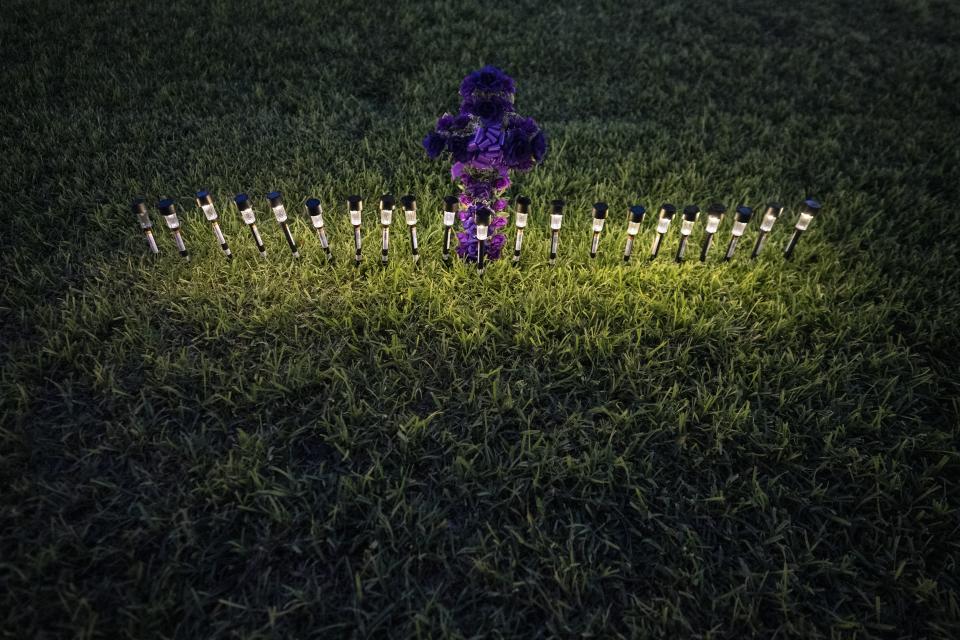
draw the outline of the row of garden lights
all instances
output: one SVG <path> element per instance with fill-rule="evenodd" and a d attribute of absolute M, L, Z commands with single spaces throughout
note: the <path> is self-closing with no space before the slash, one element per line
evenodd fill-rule
<path fill-rule="evenodd" d="M 219 225 L 219 217 L 209 191 L 201 191 L 196 194 L 196 202 L 210 224 L 215 238 L 227 258 L 232 259 L 232 252 Z M 256 214 L 248 195 L 241 193 L 234 197 L 235 204 L 261 256 L 266 257 L 266 249 L 257 224 Z M 788 259 L 792 256 L 800 237 L 822 208 L 816 200 L 808 199 L 801 204 L 799 217 L 784 253 Z M 387 193 L 380 198 L 381 244 L 381 263 L 386 265 L 389 258 L 390 228 L 397 199 Z M 156 205 L 169 228 L 181 256 L 190 259 L 182 234 L 174 200 L 165 198 Z M 300 257 L 298 246 L 291 232 L 281 192 L 275 191 L 266 195 L 270 206 L 294 257 Z M 706 236 L 700 252 L 700 261 L 705 261 L 726 212 L 724 205 L 714 202 L 707 209 Z M 460 205 L 458 197 L 446 196 L 444 200 L 443 223 L 444 227 L 442 257 L 449 263 L 453 228 Z M 676 262 L 684 261 L 688 242 L 701 212 L 697 205 L 689 205 L 683 209 Z M 485 249 L 493 213 L 488 207 L 480 207 L 475 214 L 478 247 L 477 266 L 482 274 L 485 264 Z M 515 221 L 516 229 L 513 263 L 519 263 L 531 202 L 527 196 L 519 196 L 516 203 Z M 753 215 L 751 207 L 740 205 L 735 209 L 734 222 L 724 260 L 732 259 L 737 245 Z M 355 263 L 360 264 L 362 257 L 361 216 L 364 203 L 360 196 L 349 196 L 347 200 L 350 222 L 354 230 Z M 556 264 L 560 234 L 565 204 L 563 199 L 551 202 L 549 263 Z M 416 198 L 409 194 L 400 199 L 408 228 L 414 263 L 419 260 Z M 325 228 L 321 203 L 317 198 L 310 198 L 305 207 L 327 258 L 333 258 Z M 758 257 L 772 228 L 784 209 L 776 202 L 766 206 L 751 258 Z M 666 203 L 660 207 L 650 258 L 656 258 L 677 210 L 674 205 Z M 643 205 L 630 205 L 624 263 L 631 259 L 634 243 L 647 212 Z M 131 204 L 152 252 L 159 253 L 145 199 L 139 198 Z M 608 208 L 606 203 L 597 201 L 594 205 L 590 258 L 596 258 Z"/>

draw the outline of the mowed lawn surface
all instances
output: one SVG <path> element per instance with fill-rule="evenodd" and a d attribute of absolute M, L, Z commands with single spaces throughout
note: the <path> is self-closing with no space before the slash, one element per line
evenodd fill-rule
<path fill-rule="evenodd" d="M 858 2 L 521 3 L 183 2 L 15 2 L 0 18 L 0 273 L 0 635 L 5 638 L 532 637 L 956 637 L 960 632 L 960 266 L 957 239 L 960 196 L 960 10 L 955 3 L 917 0 Z M 549 160 L 510 191 L 535 202 L 521 269 L 494 263 L 481 283 L 472 267 L 439 265 L 440 199 L 452 190 L 447 165 L 427 161 L 418 142 L 441 112 L 455 108 L 459 78 L 489 62 L 517 78 L 519 111 L 537 117 L 552 137 Z M 760 260 L 750 262 L 755 220 L 730 264 L 719 261 L 731 229 L 728 216 L 708 264 L 675 265 L 676 223 L 657 262 L 648 261 L 653 220 L 644 225 L 633 264 L 621 265 L 628 202 L 760 205 L 776 197 L 788 206 Z M 402 225 L 394 226 L 392 265 L 379 268 L 375 200 L 386 190 L 418 195 L 423 260 L 414 270 Z M 178 197 L 191 262 L 181 260 L 154 210 L 161 256 L 151 257 L 127 206 L 136 195 Z M 213 191 L 237 259 L 227 264 L 189 195 L 203 186 Z M 282 189 L 304 259 L 292 260 L 261 196 Z M 229 198 L 241 190 L 254 195 L 269 256 L 261 261 Z M 326 265 L 301 205 L 311 195 L 322 199 L 338 264 Z M 825 205 L 789 263 L 781 256 L 801 200 L 811 194 Z M 365 197 L 365 265 L 355 270 L 344 199 L 354 191 Z M 559 266 L 547 267 L 547 203 L 567 198 Z M 596 263 L 588 262 L 590 205 L 603 198 L 612 209 Z M 704 232 L 699 223 L 688 256 L 696 258 Z"/>

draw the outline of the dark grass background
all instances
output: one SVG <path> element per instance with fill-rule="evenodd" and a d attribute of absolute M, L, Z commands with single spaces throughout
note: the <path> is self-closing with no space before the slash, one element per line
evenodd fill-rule
<path fill-rule="evenodd" d="M 954 637 L 960 633 L 960 399 L 960 262 L 958 258 L 960 9 L 954 2 L 501 3 L 236 3 L 8 2 L 0 20 L 0 361 L 0 627 L 3 637 L 665 637 Z M 444 166 L 426 161 L 418 142 L 439 112 L 454 108 L 458 79 L 483 63 L 499 64 L 518 80 L 520 111 L 538 117 L 553 137 L 549 162 L 517 184 L 536 204 L 522 271 L 495 264 L 480 285 L 471 269 L 438 266 L 439 202 L 450 188 Z M 638 199 L 647 205 L 782 200 L 790 207 L 759 262 L 746 261 L 755 225 L 731 265 L 718 263 L 730 221 L 709 265 L 672 265 L 676 227 L 659 262 L 620 266 L 626 203 Z M 371 203 L 387 189 L 419 194 L 424 264 L 415 272 L 399 226 L 391 268 L 378 269 L 372 210 L 366 215 L 367 266 L 355 272 L 343 198 L 358 191 Z M 228 196 L 283 189 L 305 259 L 293 264 L 258 199 L 270 256 L 259 261 Z M 135 195 L 180 197 L 191 264 L 180 262 L 164 229 L 157 229 L 163 256 L 152 260 L 126 206 Z M 238 259 L 227 265 L 188 196 L 200 186 L 212 189 Z M 312 194 L 324 200 L 339 266 L 326 267 L 299 203 Z M 790 264 L 779 256 L 801 199 L 809 193 L 825 205 Z M 545 267 L 547 201 L 569 199 L 559 267 Z M 589 203 L 603 197 L 614 207 L 597 265 L 587 265 Z M 637 245 L 643 255 L 651 238 L 649 221 Z"/>

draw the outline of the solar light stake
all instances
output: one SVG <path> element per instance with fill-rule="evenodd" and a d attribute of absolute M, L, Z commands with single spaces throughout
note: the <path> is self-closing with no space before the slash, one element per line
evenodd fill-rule
<path fill-rule="evenodd" d="M 595 259 L 597 254 L 601 234 L 609 206 L 604 202 L 596 202 L 593 208 L 593 235 L 591 244 L 590 255 L 591 259 Z"/>
<path fill-rule="evenodd" d="M 350 221 L 354 229 L 355 253 L 355 265 L 359 266 L 362 260 L 361 216 L 362 210 L 362 200 L 360 196 L 352 195 L 347 198 L 347 202 L 349 211 Z"/>
<path fill-rule="evenodd" d="M 449 263 L 451 257 L 450 252 L 452 235 L 452 231 L 455 221 L 457 212 L 459 208 L 459 200 L 456 196 L 448 195 L 444 199 L 443 226 L 444 224 L 442 258 L 444 262 Z"/>
<path fill-rule="evenodd" d="M 312 224 L 316 231 L 322 247 L 328 260 L 333 260 L 333 256 L 330 249 L 328 239 L 325 230 L 321 204 L 319 200 L 315 198 L 307 199 L 306 206 Z"/>
<path fill-rule="evenodd" d="M 512 261 L 515 266 L 519 266 L 522 245 L 525 227 L 527 226 L 527 222 L 531 201 L 529 197 L 521 196 L 517 198 L 516 218 L 515 220 L 516 228 L 516 233 L 514 253 Z"/>
<path fill-rule="evenodd" d="M 389 231 L 392 220 L 393 211 L 395 204 L 395 198 L 390 194 L 384 194 L 380 200 L 380 212 L 382 232 L 381 255 L 381 265 L 385 267 L 388 263 L 389 241 Z"/>
<path fill-rule="evenodd" d="M 681 226 L 681 239 L 675 259 L 677 263 L 683 262 L 688 242 L 700 213 L 699 207 L 695 205 L 687 205 L 683 211 L 683 220 Z"/>
<path fill-rule="evenodd" d="M 244 193 L 235 195 L 234 199 L 243 221 L 248 227 L 259 252 L 262 257 L 266 257 L 266 250 L 260 234 L 256 224 L 256 216 L 249 199 L 248 195 Z"/>
<path fill-rule="evenodd" d="M 806 199 L 801 208 L 800 215 L 796 224 L 794 232 L 789 241 L 784 254 L 787 259 L 791 258 L 801 235 L 806 230 L 813 218 L 819 214 L 821 207 L 820 203 L 813 199 Z"/>
<path fill-rule="evenodd" d="M 146 204 L 144 198 L 136 198 L 131 205 L 131 210 L 137 218 L 146 238 L 149 248 L 153 254 L 159 254 L 159 250 L 154 236 L 152 230 L 152 223 L 150 219 Z"/>
<path fill-rule="evenodd" d="M 197 203 L 210 223 L 215 238 L 227 259 L 232 259 L 232 253 L 222 232 L 218 222 L 218 215 L 209 192 L 205 190 L 201 190 L 196 193 L 196 197 Z"/>
<path fill-rule="evenodd" d="M 629 262 L 631 256 L 636 235 L 639 233 L 640 226 L 645 218 L 646 210 L 644 206 L 639 204 L 629 206 L 630 214 L 627 231 L 627 240 L 623 258 L 624 262 Z"/>
<path fill-rule="evenodd" d="M 412 257 L 415 264 L 419 261 L 419 249 L 417 233 L 417 223 L 416 200 L 412 194 L 407 194 L 401 198 L 401 204 L 404 210 L 406 223 L 408 227 L 410 236 Z"/>
<path fill-rule="evenodd" d="M 171 199 L 164 199 L 157 204 L 158 208 L 173 236 L 176 245 L 180 254 L 185 260 L 189 261 L 189 255 L 183 240 L 180 229 L 180 223 L 177 216 L 174 201 Z"/>
<path fill-rule="evenodd" d="M 767 235 L 772 229 L 773 226 L 783 209 L 779 203 L 771 202 L 767 206 L 763 219 L 761 221 L 759 235 L 751 255 L 751 259 L 756 259 L 760 253 L 764 245 Z"/>
<path fill-rule="evenodd" d="M 707 212 L 706 235 L 700 254 L 700 261 L 705 262 L 713 241 L 714 236 L 718 230 L 719 226 L 723 219 L 726 209 L 724 205 L 720 203 L 713 203 L 709 205 Z"/>
<path fill-rule="evenodd" d="M 655 259 L 657 256 L 661 247 L 663 239 L 669 227 L 676 210 L 675 206 L 665 202 L 661 207 L 656 232 L 657 234 L 653 241 L 651 252 L 651 259 Z"/>
<path fill-rule="evenodd" d="M 564 201 L 560 199 L 552 200 L 552 210 L 550 223 L 551 231 L 551 238 L 549 260 L 549 265 L 554 265 L 556 262 L 560 237 L 560 231 L 562 223 L 563 211 L 565 205 Z"/>
<path fill-rule="evenodd" d="M 478 242 L 478 256 L 477 269 L 479 274 L 482 275 L 485 267 L 485 246 L 488 235 L 492 211 L 486 207 L 480 207 L 476 212 L 475 216 L 476 226 L 476 235 Z"/>
<path fill-rule="evenodd" d="M 267 194 L 267 198 L 294 258 L 300 258 L 298 247 L 289 228 L 288 221 L 288 216 L 283 204 L 281 191 L 274 191 Z"/>
<path fill-rule="evenodd" d="M 727 261 L 731 260 L 735 251 L 739 239 L 743 234 L 747 225 L 751 218 L 753 213 L 752 208 L 744 205 L 739 205 L 735 211 L 735 217 L 732 232 L 732 236 L 725 255 L 724 260 Z"/>

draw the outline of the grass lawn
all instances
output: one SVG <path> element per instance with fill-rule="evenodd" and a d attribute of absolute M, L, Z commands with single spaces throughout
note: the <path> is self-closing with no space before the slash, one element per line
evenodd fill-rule
<path fill-rule="evenodd" d="M 960 5 L 943 0 L 769 2 L 363 3 L 328 1 L 77 3 L 10 1 L 0 21 L 0 222 L 0 638 L 601 637 L 957 637 L 960 633 L 960 145 Z M 552 137 L 550 157 L 509 192 L 534 199 L 521 270 L 495 262 L 481 281 L 470 265 L 440 265 L 440 202 L 450 192 L 449 165 L 427 161 L 419 142 L 439 114 L 455 108 L 459 78 L 489 62 L 517 78 L 519 110 L 538 119 Z M 758 223 L 752 223 L 732 263 L 720 261 L 731 226 L 729 213 L 707 265 L 695 260 L 705 231 L 699 222 L 684 266 L 675 265 L 676 222 L 657 262 L 647 260 L 654 224 L 647 218 L 631 265 L 621 264 L 628 202 L 761 205 L 774 197 L 788 206 L 759 261 L 748 260 Z M 418 194 L 422 261 L 415 270 L 402 225 L 395 224 L 391 266 L 380 269 L 375 202 L 384 191 Z M 182 261 L 153 209 L 161 256 L 151 257 L 128 207 L 136 195 L 178 198 L 191 262 Z M 212 191 L 237 259 L 227 263 L 190 195 L 203 186 Z M 304 258 L 293 261 L 262 198 L 271 189 L 283 190 Z M 241 190 L 254 195 L 269 256 L 261 260 L 229 198 Z M 781 255 L 802 199 L 811 194 L 825 206 L 788 263 Z M 344 199 L 354 191 L 365 197 L 365 265 L 356 270 Z M 327 265 L 301 204 L 312 195 L 323 200 L 337 264 Z M 558 266 L 547 266 L 547 206 L 557 196 L 568 201 Z M 598 260 L 588 261 L 590 205 L 601 198 L 612 206 Z"/>

